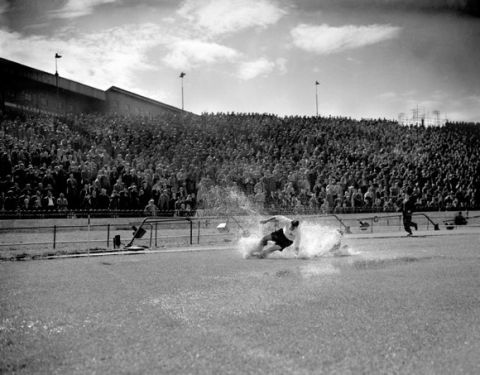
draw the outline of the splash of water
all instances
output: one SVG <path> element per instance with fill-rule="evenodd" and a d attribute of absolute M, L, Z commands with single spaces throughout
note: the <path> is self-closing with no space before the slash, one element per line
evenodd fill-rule
<path fill-rule="evenodd" d="M 235 203 L 233 206 L 245 211 L 251 216 L 260 216 L 261 208 L 257 205 L 243 193 L 236 189 L 229 189 L 228 192 L 228 196 L 230 201 Z"/>
<path fill-rule="evenodd" d="M 202 192 L 201 197 L 203 204 L 204 215 L 219 216 L 245 215 L 252 216 L 259 216 L 263 208 L 257 205 L 250 199 L 237 187 L 230 187 L 212 186 Z"/>
<path fill-rule="evenodd" d="M 260 220 L 265 217 L 262 214 L 263 208 L 256 204 L 248 197 L 236 187 L 228 187 L 212 186 L 209 190 L 205 192 L 205 201 L 209 203 L 205 207 L 205 212 L 213 216 L 224 216 L 232 218 L 233 216 L 238 215 L 233 220 L 243 234 L 249 234 L 246 236 L 240 237 L 237 243 L 237 250 L 245 257 L 255 249 L 258 248 L 261 238 L 270 231 L 268 226 L 263 226 L 259 224 Z M 334 228 L 321 225 L 312 221 L 305 220 L 301 220 L 300 230 L 302 238 L 298 257 L 308 259 L 325 256 L 346 256 L 358 254 L 349 247 L 344 247 L 341 242 L 341 234 Z M 295 257 L 293 249 L 286 248 L 283 252 L 273 252 L 272 257 Z"/>
<path fill-rule="evenodd" d="M 301 246 L 299 254 L 299 257 L 306 258 L 308 259 L 326 255 L 336 247 L 341 239 L 341 234 L 335 229 L 317 224 L 308 222 L 302 223 L 300 228 L 301 234 Z"/>
<path fill-rule="evenodd" d="M 350 256 L 360 254 L 342 242 L 342 235 L 335 229 L 327 226 L 323 226 L 316 223 L 306 221 L 301 223 L 300 228 L 301 239 L 298 257 L 304 259 L 311 259 L 319 257 L 340 256 Z M 258 247 L 261 238 L 260 229 L 256 234 L 248 237 L 239 239 L 237 245 L 237 249 L 243 257 L 247 257 L 250 252 Z M 295 256 L 293 249 L 287 248 L 280 252 L 274 252 L 269 256 L 276 258 L 294 258 Z"/>
<path fill-rule="evenodd" d="M 260 244 L 261 237 L 257 235 L 252 235 L 248 237 L 240 237 L 237 243 L 237 250 L 239 251 L 243 258 L 246 258 L 254 249 L 258 248 L 259 242 Z"/>

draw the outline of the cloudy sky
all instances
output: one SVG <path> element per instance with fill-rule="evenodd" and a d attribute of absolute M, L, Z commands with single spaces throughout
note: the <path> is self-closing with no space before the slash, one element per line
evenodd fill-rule
<path fill-rule="evenodd" d="M 184 72 L 185 109 L 196 113 L 224 111 L 273 113 L 281 115 L 316 115 L 316 89 L 318 89 L 319 114 L 397 119 L 402 112 L 411 118 L 414 107 L 429 113 L 438 110 L 442 118 L 480 122 L 480 11 L 476 0 L 153 0 L 0 0 L 0 56 L 54 74 L 56 51 L 63 56 L 58 62 L 59 75 L 104 90 L 113 85 L 181 108 L 181 85 L 180 72 Z"/>

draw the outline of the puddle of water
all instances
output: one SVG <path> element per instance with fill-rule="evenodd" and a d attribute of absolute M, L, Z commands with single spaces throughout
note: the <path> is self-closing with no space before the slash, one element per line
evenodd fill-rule
<path fill-rule="evenodd" d="M 333 275 L 340 274 L 342 270 L 351 269 L 362 271 L 363 270 L 370 270 L 381 269 L 398 265 L 406 265 L 417 262 L 430 260 L 433 257 L 424 257 L 402 256 L 404 257 L 388 258 L 366 258 L 352 257 L 345 262 L 341 260 L 336 261 L 332 259 L 329 262 L 328 260 L 312 263 L 303 264 L 298 267 L 298 271 L 301 277 L 305 278 L 309 278 L 326 275 Z M 291 275 L 291 272 L 287 270 L 281 270 L 276 273 L 276 277 L 285 277 Z"/>
<path fill-rule="evenodd" d="M 329 263 L 316 263 L 314 264 L 309 264 L 300 266 L 299 270 L 302 277 L 307 278 L 324 275 L 332 275 L 340 273 L 340 269 Z"/>
<path fill-rule="evenodd" d="M 420 257 L 404 256 L 402 257 L 392 258 L 360 259 L 355 259 L 348 263 L 348 265 L 358 270 L 379 269 L 397 265 L 404 265 L 409 264 L 415 262 L 429 260 L 433 257 Z"/>

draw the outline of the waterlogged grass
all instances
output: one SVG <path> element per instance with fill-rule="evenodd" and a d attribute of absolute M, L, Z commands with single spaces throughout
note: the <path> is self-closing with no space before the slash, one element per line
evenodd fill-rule
<path fill-rule="evenodd" d="M 0 254 L 0 261 L 22 261 L 44 259 L 65 255 L 71 255 L 92 254 L 110 252 L 118 252 L 121 250 L 113 250 L 105 248 L 100 248 L 95 248 L 88 249 L 54 250 L 50 250 L 46 251 L 31 249 L 33 250 L 22 251 L 14 250 L 2 251 Z"/>
<path fill-rule="evenodd" d="M 55 240 L 55 249 L 53 245 L 53 234 L 48 232 L 16 233 L 14 232 L 0 234 L 0 257 L 0 261 L 20 261 L 42 259 L 65 255 L 76 255 L 104 253 L 110 252 L 115 253 L 122 252 L 132 239 L 133 231 L 112 231 L 108 240 L 106 231 L 94 231 L 76 230 L 74 231 L 61 231 L 57 233 Z M 136 239 L 132 245 L 158 250 L 183 246 L 196 245 L 216 245 L 231 242 L 236 234 L 230 233 L 219 234 L 213 228 L 208 230 L 203 229 L 200 233 L 194 231 L 191 238 L 189 232 L 184 229 L 171 229 L 158 231 L 157 236 L 148 232 L 140 239 Z M 120 235 L 121 243 L 119 248 L 113 248 L 113 239 L 114 235 Z"/>
<path fill-rule="evenodd" d="M 360 270 L 376 269 L 383 268 L 394 265 L 407 264 L 414 262 L 424 261 L 432 259 L 432 256 L 426 257 L 421 257 L 403 256 L 405 257 L 400 257 L 389 259 L 365 259 L 355 260 L 352 265 L 355 269 Z"/>

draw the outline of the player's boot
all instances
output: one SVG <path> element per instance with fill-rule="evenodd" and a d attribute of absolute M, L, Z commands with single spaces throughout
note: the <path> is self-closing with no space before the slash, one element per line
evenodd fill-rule
<path fill-rule="evenodd" d="M 255 252 L 251 252 L 246 255 L 245 258 L 245 259 L 258 258 L 260 253 L 261 252 L 256 251 Z"/>
<path fill-rule="evenodd" d="M 261 252 L 255 253 L 255 257 L 259 259 L 264 259 L 266 257 L 267 253 L 268 252 L 263 251 L 259 251 Z"/>
<path fill-rule="evenodd" d="M 341 243 L 344 233 L 342 230 L 338 229 L 337 230 L 337 231 L 340 235 L 340 237 L 336 243 L 335 243 L 330 251 L 330 252 L 334 252 L 339 250 L 341 246 Z"/>

